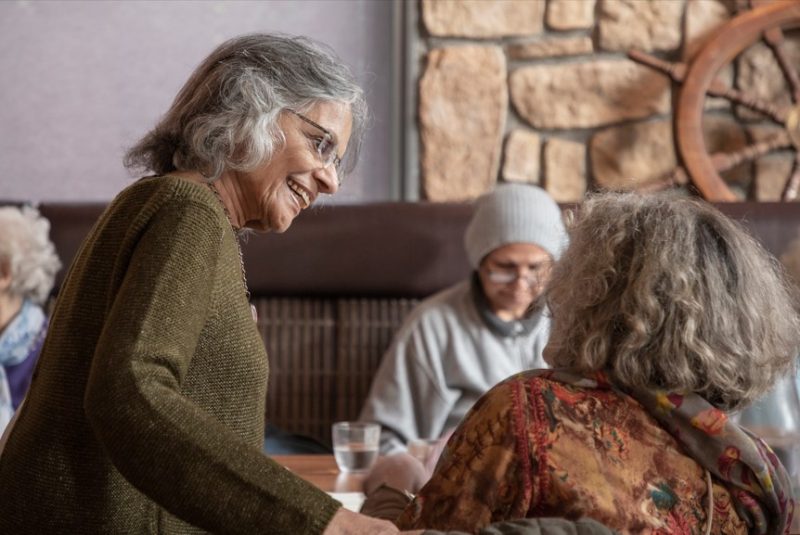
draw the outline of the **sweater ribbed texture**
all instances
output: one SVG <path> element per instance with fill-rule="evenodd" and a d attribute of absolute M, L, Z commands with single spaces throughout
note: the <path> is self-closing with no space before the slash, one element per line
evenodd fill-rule
<path fill-rule="evenodd" d="M 475 203 L 475 210 L 464 235 L 464 242 L 469 261 L 473 269 L 478 269 L 482 260 L 492 251 L 504 245 L 515 243 L 525 243 L 539 245 L 557 261 L 566 247 L 568 240 L 558 205 L 544 190 L 531 184 L 511 183 L 500 183 L 496 188 L 477 199 Z"/>
<path fill-rule="evenodd" d="M 246 300 L 235 236 L 216 198 L 202 185 L 170 177 L 143 179 L 123 191 L 103 214 L 78 252 L 62 288 L 28 397 L 0 458 L 0 533 L 28 534 L 55 533 L 237 533 L 312 534 L 322 532 L 340 504 L 261 453 L 268 368 L 266 353 Z"/>

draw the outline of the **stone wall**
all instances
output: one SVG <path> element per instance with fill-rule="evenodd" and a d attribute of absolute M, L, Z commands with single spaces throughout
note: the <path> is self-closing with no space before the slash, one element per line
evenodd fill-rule
<path fill-rule="evenodd" d="M 419 19 L 415 47 L 422 51 L 417 89 L 421 197 L 435 201 L 468 200 L 490 189 L 497 180 L 531 182 L 544 186 L 559 202 L 579 201 L 587 191 L 603 188 L 643 189 L 671 172 L 679 163 L 673 141 L 672 105 L 681 89 L 663 74 L 629 60 L 625 52 L 634 48 L 671 62 L 690 61 L 720 26 L 734 16 L 736 0 L 420 0 L 417 5 Z M 735 151 L 774 132 L 778 126 L 723 99 L 707 98 L 703 129 L 708 152 Z M 720 73 L 720 78 L 770 101 L 788 103 L 789 94 L 775 60 L 764 45 L 755 45 Z M 792 167 L 794 153 L 791 149 L 739 165 L 723 174 L 739 197 L 775 201 Z M 800 40 L 788 33 L 787 50 L 795 64 L 800 64 Z"/>

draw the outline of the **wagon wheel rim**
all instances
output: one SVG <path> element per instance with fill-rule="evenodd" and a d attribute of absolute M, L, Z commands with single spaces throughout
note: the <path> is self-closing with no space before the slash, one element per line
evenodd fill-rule
<path fill-rule="evenodd" d="M 677 147 L 684 165 L 695 186 L 704 198 L 711 201 L 734 201 L 738 200 L 719 173 L 706 146 L 703 134 L 703 115 L 705 99 L 718 72 L 746 49 L 755 44 L 768 30 L 786 25 L 800 26 L 800 2 L 774 2 L 760 7 L 736 17 L 720 28 L 716 37 L 706 44 L 690 65 L 678 101 L 677 112 L 674 117 Z M 788 142 L 799 155 L 800 123 L 796 88 L 793 89 L 791 110 L 786 110 L 787 119 L 784 124 L 788 135 Z M 785 146 L 787 140 L 779 139 L 771 146 L 753 147 L 755 153 L 766 152 L 778 146 Z M 800 161 L 796 157 L 794 170 L 787 186 L 787 191 L 795 178 L 800 178 Z M 736 40 L 732 41 L 729 35 L 736 35 Z"/>

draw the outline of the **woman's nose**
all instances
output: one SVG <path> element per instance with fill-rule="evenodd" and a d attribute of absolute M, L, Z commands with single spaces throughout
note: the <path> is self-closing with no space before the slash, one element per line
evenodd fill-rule
<path fill-rule="evenodd" d="M 515 285 L 525 286 L 531 289 L 534 289 L 540 285 L 540 279 L 536 271 L 526 267 L 521 267 L 517 269 L 517 277 L 514 282 Z"/>
<path fill-rule="evenodd" d="M 337 172 L 335 166 L 331 164 L 325 167 L 318 167 L 314 169 L 312 176 L 318 185 L 318 190 L 323 193 L 331 195 L 335 194 L 339 188 L 339 181 Z"/>
<path fill-rule="evenodd" d="M 527 271 L 523 270 L 518 270 L 516 274 L 516 278 L 513 283 L 517 286 L 523 286 L 532 287 L 533 285 L 530 280 Z"/>

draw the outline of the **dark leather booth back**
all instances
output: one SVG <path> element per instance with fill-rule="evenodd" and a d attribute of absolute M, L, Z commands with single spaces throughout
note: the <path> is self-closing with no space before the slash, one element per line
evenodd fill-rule
<path fill-rule="evenodd" d="M 249 288 L 253 296 L 283 296 L 328 297 L 343 296 L 424 297 L 463 278 L 470 271 L 463 247 L 463 232 L 472 211 L 469 204 L 399 203 L 379 203 L 370 205 L 325 206 L 304 212 L 295 220 L 288 232 L 248 236 L 243 246 Z M 42 214 L 51 221 L 51 237 L 65 266 L 69 264 L 106 205 L 93 203 L 45 204 L 38 206 Z M 66 270 L 62 270 L 57 279 L 57 286 L 63 280 Z"/>
<path fill-rule="evenodd" d="M 362 205 L 320 207 L 302 213 L 285 234 L 251 235 L 243 247 L 250 291 L 257 296 L 308 296 L 320 297 L 343 296 L 424 297 L 464 277 L 469 271 L 463 244 L 463 233 L 472 211 L 469 204 L 421 203 L 378 203 Z M 742 222 L 769 251 L 779 257 L 800 231 L 800 203 L 727 203 L 717 205 L 724 213 Z M 81 243 L 105 207 L 101 203 L 46 203 L 39 206 L 41 213 L 51 221 L 51 237 L 64 264 L 68 265 Z M 66 270 L 62 270 L 57 280 L 59 285 Z"/>
<path fill-rule="evenodd" d="M 380 359 L 406 314 L 419 300 L 465 277 L 470 272 L 463 246 L 463 234 L 472 210 L 468 204 L 400 203 L 381 203 L 365 205 L 319 207 L 302 213 L 285 234 L 251 235 L 243 248 L 249 286 L 259 314 L 259 327 L 270 357 L 270 374 L 266 417 L 278 426 L 330 443 L 330 426 L 333 421 L 356 418 Z M 800 232 L 800 204 L 756 203 L 719 204 L 720 210 L 743 222 L 771 253 L 780 255 Z M 98 204 L 42 204 L 39 210 L 52 222 L 51 235 L 64 264 L 68 265 L 104 207 Z"/>
<path fill-rule="evenodd" d="M 363 205 L 324 207 L 301 214 L 286 233 L 251 237 L 244 247 L 248 280 L 254 295 L 295 296 L 424 297 L 465 277 L 470 272 L 463 244 L 463 233 L 471 213 L 471 205 L 462 204 L 405 203 L 382 203 Z"/>

